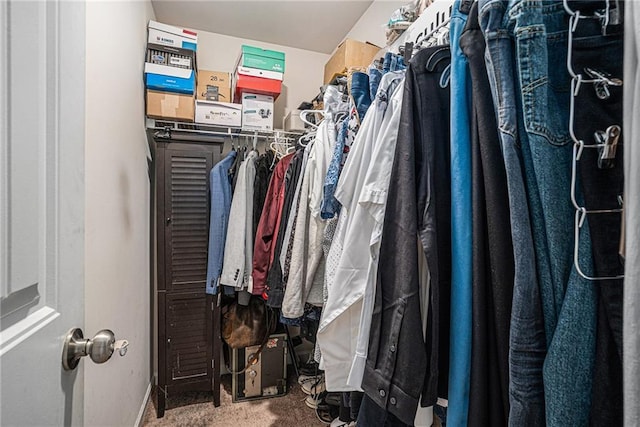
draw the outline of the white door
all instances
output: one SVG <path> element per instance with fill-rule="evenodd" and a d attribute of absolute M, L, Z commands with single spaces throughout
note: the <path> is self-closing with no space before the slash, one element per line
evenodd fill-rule
<path fill-rule="evenodd" d="M 83 425 L 83 364 L 90 362 L 86 357 L 75 371 L 64 371 L 61 362 L 63 338 L 71 328 L 84 326 L 84 192 L 85 8 L 83 2 L 0 0 L 0 404 L 0 426 Z"/>

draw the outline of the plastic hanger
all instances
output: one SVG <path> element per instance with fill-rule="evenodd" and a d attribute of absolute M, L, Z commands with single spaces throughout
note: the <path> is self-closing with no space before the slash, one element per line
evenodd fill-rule
<path fill-rule="evenodd" d="M 303 147 L 307 147 L 308 143 L 309 143 L 315 138 L 316 132 L 310 132 L 308 133 L 303 135 L 298 139 L 297 144 Z"/>
<path fill-rule="evenodd" d="M 313 123 L 308 120 L 307 117 L 308 114 L 320 114 L 324 117 L 324 111 L 322 110 L 302 110 L 300 113 L 300 117 L 303 122 L 308 125 L 313 129 L 317 129 L 318 128 L 318 124 Z"/>

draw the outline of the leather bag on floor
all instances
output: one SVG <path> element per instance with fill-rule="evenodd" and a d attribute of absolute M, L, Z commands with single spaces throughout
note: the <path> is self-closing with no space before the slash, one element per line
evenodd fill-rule
<path fill-rule="evenodd" d="M 276 317 L 276 313 L 267 306 L 262 298 L 256 296 L 252 296 L 247 306 L 241 305 L 235 301 L 223 309 L 222 318 L 222 337 L 229 347 L 237 349 L 258 345 L 263 345 L 275 330 L 277 321 Z"/>

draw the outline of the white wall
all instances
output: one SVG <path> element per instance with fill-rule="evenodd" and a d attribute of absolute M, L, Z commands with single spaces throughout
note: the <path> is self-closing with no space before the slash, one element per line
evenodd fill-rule
<path fill-rule="evenodd" d="M 356 23 L 345 37 L 365 42 L 369 42 L 384 48 L 386 44 L 385 27 L 393 11 L 404 5 L 409 4 L 409 0 L 398 1 L 396 0 L 375 0 Z"/>
<path fill-rule="evenodd" d="M 280 51 L 285 53 L 285 72 L 283 84 L 283 92 L 275 102 L 274 128 L 282 129 L 282 118 L 289 110 L 297 108 L 301 102 L 313 99 L 318 93 L 323 80 L 324 66 L 331 56 L 327 54 L 245 39 L 197 30 L 198 34 L 198 49 L 197 56 L 198 68 L 209 70 L 233 72 L 242 44 L 247 44 L 267 49 Z"/>
<path fill-rule="evenodd" d="M 97 365 L 86 359 L 85 364 L 85 426 L 134 426 L 150 382 L 150 350 L 149 217 L 150 186 L 147 169 L 147 145 L 144 126 L 143 62 L 145 51 L 147 21 L 154 16 L 150 1 L 88 1 L 87 5 L 86 38 L 86 236 L 85 335 L 90 337 L 102 328 L 113 329 L 117 339 L 126 338 L 131 343 L 125 358 L 116 354 L 105 364 Z"/>

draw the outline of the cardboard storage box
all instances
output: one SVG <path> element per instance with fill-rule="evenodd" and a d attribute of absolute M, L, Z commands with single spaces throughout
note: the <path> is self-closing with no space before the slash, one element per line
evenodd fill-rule
<path fill-rule="evenodd" d="M 273 123 L 274 101 L 273 97 L 259 94 L 244 93 L 242 96 L 242 112 L 243 110 L 242 128 L 248 130 L 264 130 L 268 131 L 273 130 Z"/>
<path fill-rule="evenodd" d="M 193 122 L 194 116 L 195 100 L 193 95 L 187 95 L 165 92 L 146 90 L 146 106 L 147 116 L 153 118 L 161 118 L 180 121 L 186 121 Z"/>
<path fill-rule="evenodd" d="M 196 98 L 202 100 L 217 101 L 230 103 L 232 100 L 230 74 L 226 72 L 203 70 L 198 70 L 197 77 L 197 91 Z"/>
<path fill-rule="evenodd" d="M 197 50 L 197 33 L 187 29 L 176 27 L 150 20 L 148 26 L 148 43 L 150 43 L 180 48 L 189 49 L 195 51 Z"/>
<path fill-rule="evenodd" d="M 339 45 L 336 51 L 326 64 L 324 74 L 324 83 L 326 84 L 332 81 L 338 75 L 345 74 L 349 67 L 365 67 L 372 63 L 381 48 L 375 45 L 350 39 L 347 39 Z"/>
<path fill-rule="evenodd" d="M 234 102 L 240 102 L 242 93 L 249 93 L 266 95 L 274 97 L 274 101 L 278 97 L 282 89 L 282 81 L 278 80 L 270 79 L 239 74 L 234 74 Z"/>
<path fill-rule="evenodd" d="M 300 116 L 300 110 L 291 110 L 286 116 L 283 120 L 283 129 L 286 131 L 305 131 L 306 127 L 304 122 Z"/>
<path fill-rule="evenodd" d="M 270 79 L 278 80 L 282 81 L 284 77 L 284 73 L 280 72 L 263 70 L 262 69 L 246 67 L 242 66 L 238 66 L 236 70 L 236 74 L 256 77 L 260 77 Z"/>
<path fill-rule="evenodd" d="M 194 70 L 186 69 L 163 65 L 149 63 L 145 63 L 145 82 L 147 89 L 172 92 L 186 94 L 190 95 L 194 94 L 196 81 Z"/>
<path fill-rule="evenodd" d="M 154 64 L 186 69 L 196 69 L 196 52 L 192 50 L 173 47 L 155 44 L 147 44 L 147 51 L 146 62 Z"/>
<path fill-rule="evenodd" d="M 201 100 L 196 100 L 195 111 L 195 122 L 199 123 L 216 125 L 234 127 L 240 127 L 242 124 L 242 105 L 240 104 Z"/>
<path fill-rule="evenodd" d="M 285 69 L 285 54 L 281 52 L 263 49 L 256 47 L 246 45 L 242 45 L 240 55 L 235 68 L 241 67 L 240 66 L 284 73 Z"/>

